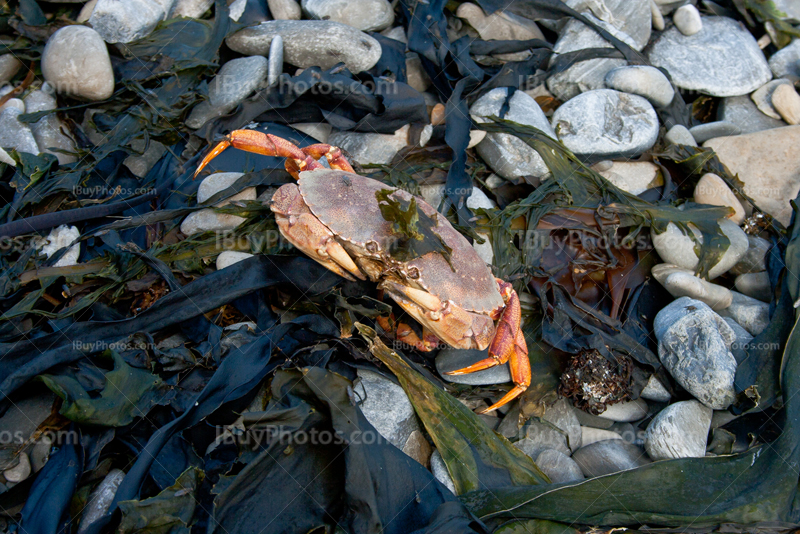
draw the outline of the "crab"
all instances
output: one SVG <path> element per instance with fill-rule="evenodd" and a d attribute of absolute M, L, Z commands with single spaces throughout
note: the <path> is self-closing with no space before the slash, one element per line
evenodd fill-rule
<path fill-rule="evenodd" d="M 446 373 L 452 375 L 468 374 L 508 362 L 514 387 L 483 413 L 497 409 L 521 395 L 530 385 L 531 373 L 526 342 L 520 328 L 521 312 L 519 299 L 511 284 L 495 277 L 468 241 L 425 201 L 373 179 L 356 174 L 340 149 L 326 144 L 316 144 L 301 149 L 283 138 L 251 130 L 236 130 L 219 142 L 205 157 L 196 171 L 195 176 L 212 160 L 229 147 L 269 156 L 285 157 L 285 168 L 298 182 L 280 186 L 273 196 L 270 205 L 281 234 L 298 249 L 317 262 L 348 280 L 370 280 L 422 326 L 428 341 L 431 334 L 453 348 L 488 350 L 488 357 L 464 368 Z M 441 253 L 433 251 L 403 262 L 388 252 L 396 235 L 391 222 L 384 219 L 376 194 L 387 190 L 394 200 L 408 203 L 413 197 L 419 210 L 435 222 L 434 232 L 451 251 L 449 261 Z M 317 161 L 325 157 L 330 168 Z"/>

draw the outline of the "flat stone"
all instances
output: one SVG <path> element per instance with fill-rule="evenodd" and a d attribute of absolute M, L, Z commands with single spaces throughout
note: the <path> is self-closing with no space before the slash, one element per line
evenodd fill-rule
<path fill-rule="evenodd" d="M 332 130 L 332 126 L 326 122 L 320 123 L 297 123 L 291 124 L 291 127 L 308 135 L 315 139 L 321 143 L 327 143 Z"/>
<path fill-rule="evenodd" d="M 22 63 L 12 54 L 4 54 L 0 56 L 0 83 L 4 83 L 10 81 L 15 76 L 22 66 Z"/>
<path fill-rule="evenodd" d="M 745 273 L 738 276 L 735 281 L 735 287 L 741 293 L 747 296 L 769 303 L 771 300 L 772 294 L 769 276 L 766 271 L 755 273 Z"/>
<path fill-rule="evenodd" d="M 733 291 L 733 300 L 731 305 L 726 309 L 721 311 L 720 314 L 733 319 L 752 335 L 756 336 L 764 330 L 769 322 L 769 304 L 737 292 Z"/>
<path fill-rule="evenodd" d="M 177 0 L 174 5 L 170 14 L 170 18 L 182 17 L 198 19 L 202 17 L 214 4 L 214 0 Z"/>
<path fill-rule="evenodd" d="M 204 203 L 217 193 L 226 189 L 234 184 L 244 174 L 237 172 L 220 172 L 209 175 L 199 184 L 197 194 L 197 203 Z M 256 199 L 256 191 L 255 187 L 249 187 L 234 195 L 216 204 L 217 208 L 228 204 L 233 201 L 244 201 Z"/>
<path fill-rule="evenodd" d="M 641 96 L 647 99 L 656 107 L 666 107 L 671 103 L 674 96 L 674 89 L 665 75 L 658 69 L 648 66 L 627 66 L 613 69 L 606 74 L 605 83 L 609 88 Z"/>
<path fill-rule="evenodd" d="M 455 488 L 454 483 L 448 471 L 445 463 L 438 450 L 434 450 L 430 458 L 430 469 L 435 478 L 454 494 L 455 494 Z"/>
<path fill-rule="evenodd" d="M 670 144 L 678 145 L 697 146 L 697 143 L 688 128 L 682 125 L 675 125 L 667 131 L 665 135 L 665 141 Z"/>
<path fill-rule="evenodd" d="M 776 111 L 772 104 L 772 96 L 775 90 L 781 85 L 791 85 L 791 81 L 780 78 L 769 82 L 768 82 L 751 94 L 751 100 L 755 103 L 757 108 L 763 113 L 769 117 L 780 120 L 781 118 L 780 114 Z"/>
<path fill-rule="evenodd" d="M 735 333 L 736 339 L 731 346 L 731 351 L 738 364 L 740 364 L 748 358 L 747 349 L 747 345 L 755 338 L 738 323 L 730 317 L 722 317 Z"/>
<path fill-rule="evenodd" d="M 598 172 L 610 182 L 617 187 L 634 195 L 638 195 L 654 187 L 659 187 L 664 186 L 663 177 L 658 166 L 651 162 L 637 162 L 615 161 L 609 169 Z"/>
<path fill-rule="evenodd" d="M 741 133 L 741 129 L 735 124 L 723 121 L 715 121 L 691 127 L 689 131 L 695 139 L 697 143 L 702 143 L 711 139 L 722 137 L 737 135 Z"/>
<path fill-rule="evenodd" d="M 722 310 L 731 304 L 733 297 L 730 290 L 723 286 L 711 283 L 694 276 L 693 271 L 669 264 L 658 264 L 651 269 L 653 277 L 662 284 L 673 297 L 679 298 L 684 296 L 699 300 L 705 303 L 715 310 Z"/>
<path fill-rule="evenodd" d="M 581 428 L 580 423 L 573 407 L 566 399 L 561 398 L 552 405 L 547 407 L 542 419 L 554 425 L 566 433 L 568 438 L 568 446 L 573 451 L 581 447 Z"/>
<path fill-rule="evenodd" d="M 252 56 L 230 60 L 224 64 L 210 84 L 208 99 L 195 106 L 186 121 L 187 126 L 194 129 L 201 127 L 205 122 L 225 114 L 233 109 L 265 81 L 268 69 L 268 60 L 261 56 Z"/>
<path fill-rule="evenodd" d="M 432 452 L 432 448 L 420 430 L 414 430 L 410 435 L 402 450 L 405 454 L 412 458 L 425 467 L 429 467 L 429 462 Z"/>
<path fill-rule="evenodd" d="M 786 123 L 792 125 L 797 125 L 800 121 L 800 96 L 791 84 L 781 84 L 776 88 L 772 94 L 771 101 L 773 106 Z"/>
<path fill-rule="evenodd" d="M 411 402 L 402 387 L 373 371 L 357 369 L 359 380 L 353 387 L 354 395 L 357 403 L 365 417 L 376 430 L 393 445 L 402 450 L 414 431 L 421 432 L 421 428 Z"/>
<path fill-rule="evenodd" d="M 81 517 L 78 529 L 78 534 L 82 534 L 89 530 L 90 525 L 102 517 L 106 515 L 113 501 L 119 486 L 125 477 L 125 473 L 119 469 L 112 469 L 91 493 L 87 502 L 81 513 Z"/>
<path fill-rule="evenodd" d="M 98 32 L 85 26 L 74 25 L 61 28 L 50 36 L 42 54 L 42 73 L 47 83 L 60 94 L 84 100 L 95 101 L 108 99 L 114 93 L 114 75 L 106 45 Z"/>
<path fill-rule="evenodd" d="M 240 30 L 226 39 L 228 46 L 235 51 L 243 54 L 268 56 L 272 39 L 277 35 L 282 36 L 284 43 L 284 60 L 292 65 L 302 68 L 316 66 L 327 70 L 342 61 L 353 74 L 369 69 L 376 64 L 381 55 L 381 47 L 378 41 L 363 32 L 347 25 L 332 21 L 286 20 L 273 20 Z"/>
<path fill-rule="evenodd" d="M 755 273 L 767 270 L 766 260 L 766 256 L 772 246 L 769 240 L 756 236 L 748 235 L 748 249 L 744 255 L 730 271 L 733 274 Z"/>
<path fill-rule="evenodd" d="M 703 25 L 700 13 L 694 5 L 688 4 L 680 7 L 673 13 L 673 21 L 676 27 L 683 35 L 688 36 L 694 35 L 702 30 Z"/>
<path fill-rule="evenodd" d="M 703 29 L 692 36 L 685 36 L 676 28 L 666 29 L 650 47 L 649 58 L 653 66 L 665 68 L 669 72 L 674 84 L 683 89 L 697 91 L 714 96 L 734 96 L 748 94 L 770 80 L 771 74 L 765 58 L 751 33 L 737 21 L 724 17 L 702 17 Z"/>
<path fill-rule="evenodd" d="M 793 77 L 795 78 L 800 77 L 800 39 L 794 39 L 790 44 L 775 53 L 771 56 L 768 64 L 773 74 L 776 78 Z"/>
<path fill-rule="evenodd" d="M 88 22 L 95 7 L 98 1 L 99 0 L 90 0 L 83 6 L 76 19 L 76 23 L 83 24 Z"/>
<path fill-rule="evenodd" d="M 495 133 L 487 133 L 482 141 L 477 144 L 476 151 L 495 173 L 509 180 L 515 180 L 522 176 L 530 176 L 536 178 L 542 178 L 549 175 L 549 170 L 538 153 L 518 137 L 509 134 Z M 546 116 L 534 99 L 522 91 L 515 91 L 509 100 L 508 95 L 508 88 L 497 88 L 490 91 L 477 100 L 470 108 L 470 114 L 476 122 L 490 122 L 482 117 L 494 116 L 535 127 L 550 137 L 557 139 Z M 508 98 L 508 107 L 506 114 L 502 118 L 500 112 Z"/>
<path fill-rule="evenodd" d="M 572 458 L 576 461 L 587 478 L 602 476 L 643 466 L 652 463 L 642 448 L 622 440 L 613 439 L 593 443 L 583 447 L 574 453 Z"/>
<path fill-rule="evenodd" d="M 579 465 L 568 456 L 559 451 L 550 449 L 541 452 L 534 461 L 542 472 L 546 474 L 552 483 L 561 483 L 578 481 L 584 479 L 583 473 Z"/>
<path fill-rule="evenodd" d="M 300 20 L 302 16 L 302 10 L 300 5 L 294 0 L 267 0 L 268 7 L 273 19 L 278 20 Z"/>
<path fill-rule="evenodd" d="M 647 415 L 648 407 L 646 402 L 642 399 L 622 402 L 609 405 L 602 413 L 598 414 L 599 417 L 619 422 L 634 422 L 642 419 Z"/>
<path fill-rule="evenodd" d="M 284 58 L 284 51 L 282 36 L 278 35 L 274 37 L 270 46 L 267 71 L 267 86 L 271 86 L 277 82 L 283 70 Z"/>
<path fill-rule="evenodd" d="M 74 140 L 65 132 L 69 132 L 68 127 L 53 113 L 43 117 L 36 122 L 30 125 L 31 130 L 38 146 L 42 152 L 53 154 L 61 165 L 76 162 L 77 156 L 66 154 L 50 149 L 57 149 L 75 152 L 76 148 Z M 57 108 L 56 99 L 51 95 L 52 89 L 45 83 L 42 89 L 33 91 L 26 96 L 24 100 L 26 113 L 33 113 L 48 110 L 53 110 Z"/>
<path fill-rule="evenodd" d="M 302 0 L 302 8 L 312 19 L 328 20 L 345 24 L 363 31 L 379 31 L 389 27 L 394 21 L 394 12 L 390 3 L 386 0 Z"/>
<path fill-rule="evenodd" d="M 729 122 L 738 126 L 743 134 L 751 133 L 786 126 L 786 123 L 779 119 L 775 119 L 771 118 L 758 109 L 756 105 L 749 96 L 743 95 L 742 96 L 728 97 L 720 100 L 717 113 L 717 119 L 723 121 Z"/>
<path fill-rule="evenodd" d="M 511 382 L 511 375 L 507 364 L 499 365 L 485 370 L 463 375 L 447 375 L 443 373 L 460 369 L 488 357 L 488 349 L 481 351 L 474 349 L 457 349 L 446 347 L 439 351 L 435 360 L 436 369 L 440 376 L 446 381 L 454 383 L 473 385 L 487 385 Z"/>
<path fill-rule="evenodd" d="M 530 419 L 522 429 L 524 437 L 513 444 L 516 447 L 534 460 L 545 450 L 556 450 L 568 456 L 572 453 L 567 444 L 567 435 L 553 426 L 539 421 L 536 419 Z"/>
<path fill-rule="evenodd" d="M 737 174 L 744 185 L 744 193 L 752 198 L 759 207 L 774 217 L 785 226 L 789 225 L 792 212 L 789 202 L 796 197 L 800 187 L 800 126 L 789 126 L 743 135 L 713 139 L 703 145 L 712 148 L 732 173 Z"/>
<path fill-rule="evenodd" d="M 90 17 L 89 22 L 93 29 L 99 33 L 107 43 L 128 43 L 146 36 L 152 32 L 161 20 L 165 20 L 175 4 L 175 0 L 127 0 L 123 2 L 116 0 L 98 0 Z"/>
<path fill-rule="evenodd" d="M 582 446 L 586 446 L 599 441 L 603 441 L 613 439 L 617 439 L 621 440 L 623 439 L 621 435 L 611 430 L 604 429 L 587 426 L 581 426 L 582 434 Z"/>
<path fill-rule="evenodd" d="M 392 134 L 367 133 L 335 130 L 329 135 L 329 144 L 339 147 L 347 152 L 360 164 L 389 164 L 399 150 L 408 145 L 408 126 L 404 126 Z"/>
<path fill-rule="evenodd" d="M 647 428 L 645 440 L 645 448 L 649 456 L 655 460 L 682 458 L 699 458 L 705 456 L 707 441 L 712 415 L 712 409 L 694 400 L 675 402 L 656 415 Z"/>
<path fill-rule="evenodd" d="M 669 402 L 671 398 L 671 394 L 669 392 L 661 382 L 660 380 L 653 375 L 651 375 L 647 383 L 640 393 L 640 397 L 649 400 L 656 402 Z"/>
<path fill-rule="evenodd" d="M 565 146 L 578 156 L 591 157 L 625 157 L 638 155 L 652 147 L 658 136 L 659 122 L 655 111 L 649 102 L 641 97 L 607 89 L 584 92 L 561 106 L 555 112 L 552 119 L 553 129 Z"/>
<path fill-rule="evenodd" d="M 34 436 L 38 426 L 44 422 L 50 414 L 55 397 L 52 393 L 42 393 L 15 400 L 0 418 L 0 433 L 6 437 L 0 445 L 0 471 L 12 468 L 18 464 L 18 453 L 28 440 Z"/>
<path fill-rule="evenodd" d="M 652 234 L 653 245 L 659 255 L 665 262 L 693 271 L 698 267 L 699 259 L 694 248 L 695 242 L 692 238 L 685 234 L 673 223 L 668 223 L 666 231 L 660 234 Z M 730 243 L 728 248 L 719 260 L 708 272 L 708 279 L 712 280 L 728 271 L 740 260 L 745 253 L 749 245 L 747 236 L 738 225 L 729 219 L 722 219 L 717 222 L 721 230 L 729 239 Z M 703 235 L 691 224 L 689 227 L 699 242 L 703 244 Z"/>
<path fill-rule="evenodd" d="M 724 180 L 716 174 L 710 173 L 703 175 L 696 185 L 693 195 L 696 203 L 730 207 L 734 210 L 729 218 L 738 225 L 744 221 L 745 215 L 744 207 Z"/>
<path fill-rule="evenodd" d="M 9 150 L 13 149 L 19 152 L 26 152 L 34 155 L 39 154 L 39 149 L 32 131 L 28 124 L 20 122 L 18 118 L 24 111 L 24 104 L 18 99 L 11 99 L 4 108 L 0 109 L 0 147 Z M 17 101 L 12 103 L 13 100 Z"/>
<path fill-rule="evenodd" d="M 681 297 L 668 305 L 657 314 L 654 324 L 654 332 L 659 341 L 658 348 L 659 358 L 676 381 L 698 400 L 712 409 L 726 409 L 735 399 L 734 381 L 737 363 L 730 349 L 732 343 L 736 340 L 735 333 L 720 316 L 704 303 L 688 297 Z"/>
<path fill-rule="evenodd" d="M 237 251 L 223 251 L 217 256 L 216 265 L 217 270 L 223 269 L 253 256 L 253 254 Z"/>

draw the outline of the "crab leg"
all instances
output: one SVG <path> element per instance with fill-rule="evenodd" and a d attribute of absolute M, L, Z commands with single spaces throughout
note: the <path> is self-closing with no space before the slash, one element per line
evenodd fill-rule
<path fill-rule="evenodd" d="M 521 310 L 518 296 L 510 284 L 497 278 L 498 287 L 506 305 L 501 316 L 496 329 L 495 336 L 489 348 L 489 357 L 467 367 L 446 373 L 450 375 L 462 375 L 486 369 L 509 362 L 512 381 L 516 385 L 496 403 L 479 413 L 486 413 L 494 410 L 508 403 L 523 393 L 531 383 L 531 373 L 526 342 L 520 328 Z"/>

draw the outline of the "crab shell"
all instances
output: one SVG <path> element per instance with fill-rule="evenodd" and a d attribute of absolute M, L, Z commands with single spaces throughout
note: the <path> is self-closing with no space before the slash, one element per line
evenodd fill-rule
<path fill-rule="evenodd" d="M 435 231 L 452 250 L 450 264 L 439 252 L 431 252 L 407 262 L 398 261 L 386 250 L 396 237 L 392 230 L 392 223 L 383 218 L 376 195 L 381 190 L 393 190 L 392 198 L 406 201 L 413 198 L 411 194 L 366 177 L 338 170 L 320 169 L 300 173 L 297 183 L 283 185 L 274 196 L 272 210 L 287 216 L 291 203 L 298 212 L 298 189 L 303 203 L 315 218 L 330 231 L 363 273 L 373 281 L 380 282 L 383 289 L 408 312 L 449 344 L 462 348 L 486 348 L 494 333 L 494 323 L 505 306 L 493 275 L 471 245 L 446 219 L 422 199 L 415 198 L 419 209 L 438 222 Z M 442 304 L 440 310 L 422 309 L 407 300 L 407 296 L 396 290 L 403 287 L 420 289 L 437 298 Z M 450 322 L 465 323 L 461 327 L 468 335 L 461 339 L 452 339 L 440 329 L 448 325 L 438 324 L 441 315 L 451 315 Z M 324 264 L 322 260 L 309 253 L 311 257 Z M 463 312 L 468 312 L 465 320 Z"/>

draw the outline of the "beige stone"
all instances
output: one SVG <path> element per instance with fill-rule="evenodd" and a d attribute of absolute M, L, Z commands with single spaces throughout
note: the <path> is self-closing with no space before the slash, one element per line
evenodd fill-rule
<path fill-rule="evenodd" d="M 657 264 L 650 270 L 654 278 L 661 283 L 673 297 L 678 298 L 687 296 L 705 303 L 715 310 L 725 309 L 731 305 L 733 296 L 730 290 L 720 285 L 705 281 L 694 275 L 692 271 L 669 264 Z"/>
<path fill-rule="evenodd" d="M 637 196 L 650 188 L 662 186 L 664 182 L 658 166 L 650 162 L 613 162 L 612 166 L 606 170 L 598 171 L 601 175 L 617 187 Z"/>
<path fill-rule="evenodd" d="M 534 21 L 520 17 L 501 10 L 488 15 L 477 5 L 472 3 L 463 3 L 457 9 L 456 16 L 468 22 L 478 33 L 483 40 L 517 40 L 544 39 L 542 32 Z M 497 54 L 498 58 L 511 61 L 523 59 L 529 55 L 526 51 L 507 54 Z"/>
<path fill-rule="evenodd" d="M 704 146 L 713 149 L 732 173 L 736 173 L 744 185 L 743 192 L 754 200 L 760 208 L 775 218 L 784 225 L 789 225 L 792 212 L 790 203 L 797 195 L 800 190 L 800 126 L 787 126 L 743 135 L 717 138 L 707 141 Z"/>
<path fill-rule="evenodd" d="M 444 105 L 438 102 L 433 108 L 431 112 L 431 116 L 430 120 L 432 125 L 440 125 L 445 123 L 445 112 L 446 110 Z"/>
<path fill-rule="evenodd" d="M 782 84 L 777 87 L 773 93 L 771 98 L 772 104 L 775 109 L 786 122 L 791 125 L 796 125 L 800 123 L 800 96 L 791 84 Z"/>
<path fill-rule="evenodd" d="M 734 212 L 728 217 L 736 223 L 741 224 L 744 220 L 745 216 L 745 212 L 744 208 L 733 192 L 723 179 L 717 175 L 712 173 L 706 173 L 698 182 L 694 191 L 694 198 L 696 203 L 720 206 L 727 206 L 733 208 Z"/>

